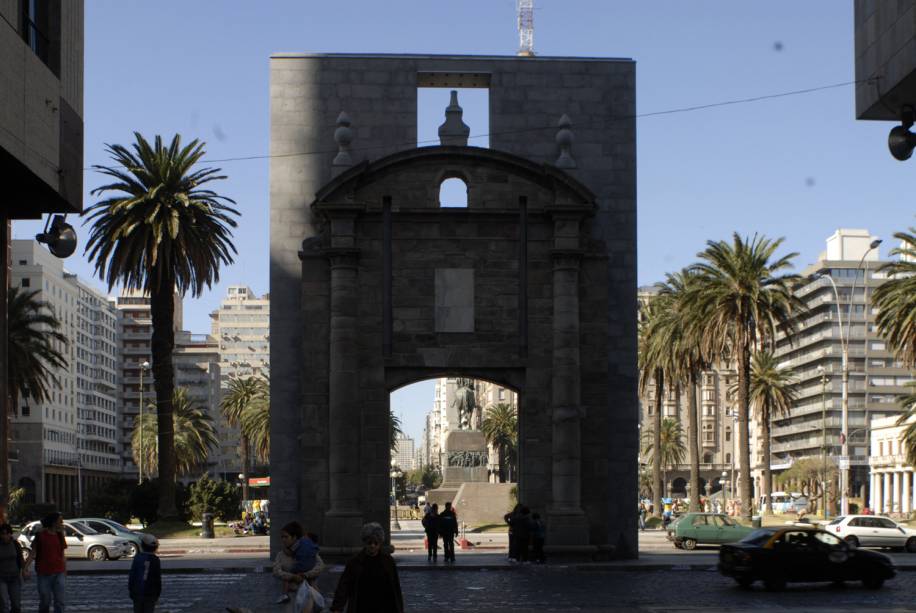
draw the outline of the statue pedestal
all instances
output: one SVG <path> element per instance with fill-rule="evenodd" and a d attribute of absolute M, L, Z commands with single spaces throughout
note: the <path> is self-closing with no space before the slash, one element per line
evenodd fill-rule
<path fill-rule="evenodd" d="M 444 448 L 441 458 L 443 481 L 440 487 L 427 493 L 427 500 L 431 503 L 435 503 L 442 507 L 445 502 L 453 502 L 463 483 L 488 483 L 488 470 L 487 465 L 488 455 L 486 439 L 481 431 L 455 430 L 448 433 L 444 442 Z"/>

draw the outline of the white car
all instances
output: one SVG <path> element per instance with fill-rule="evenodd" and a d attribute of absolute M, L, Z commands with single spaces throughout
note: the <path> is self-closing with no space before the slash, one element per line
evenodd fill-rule
<path fill-rule="evenodd" d="M 834 518 L 825 528 L 828 532 L 834 533 L 853 546 L 904 548 L 907 552 L 916 553 L 916 530 L 905 527 L 886 517 L 870 515 L 848 515 Z"/>
<path fill-rule="evenodd" d="M 125 539 L 105 534 L 100 534 L 85 524 L 74 521 L 64 520 L 64 533 L 67 546 L 65 553 L 66 558 L 76 558 L 94 560 L 116 559 L 129 555 L 131 550 L 129 542 Z M 24 555 L 30 550 L 32 540 L 41 528 L 41 524 L 38 520 L 25 525 L 17 538 L 22 547 Z"/>

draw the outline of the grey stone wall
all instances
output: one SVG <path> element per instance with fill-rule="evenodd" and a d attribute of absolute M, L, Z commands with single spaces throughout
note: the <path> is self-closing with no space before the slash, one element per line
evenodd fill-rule
<path fill-rule="evenodd" d="M 564 112 L 572 118 L 575 141 L 571 151 L 578 168 L 569 173 L 593 193 L 598 210 L 583 224 L 585 255 L 580 264 L 580 320 L 582 507 L 588 518 L 588 542 L 598 546 L 615 546 L 619 555 L 636 555 L 634 500 L 636 490 L 637 424 L 636 382 L 635 171 L 635 65 L 629 60 L 560 58 L 316 55 L 271 58 L 271 154 L 271 180 L 271 223 L 272 513 L 276 527 L 293 518 L 320 532 L 329 503 L 328 378 L 329 266 L 319 236 L 322 225 L 310 207 L 320 189 L 333 178 L 331 162 L 338 151 L 333 136 L 337 115 L 345 110 L 353 122 L 353 162 L 372 161 L 414 147 L 418 72 L 489 72 L 491 149 L 551 165 L 557 158 L 556 122 Z M 551 476 L 552 266 L 555 226 L 546 208 L 557 203 L 556 179 L 505 171 L 506 183 L 500 179 L 500 161 L 491 159 L 485 165 L 462 164 L 469 186 L 469 210 L 436 210 L 438 182 L 422 167 L 415 182 L 402 174 L 387 182 L 380 172 L 348 204 L 364 208 L 354 230 L 360 252 L 358 268 L 359 376 L 360 395 L 359 448 L 364 519 L 387 520 L 387 391 L 421 378 L 460 373 L 500 382 L 520 392 L 521 498 L 541 510 L 550 506 Z M 434 268 L 475 268 L 475 333 L 436 333 L 434 321 Z M 529 196 L 527 355 L 518 352 L 518 194 Z M 392 355 L 383 357 L 382 258 L 377 258 L 383 238 L 382 197 L 392 194 Z"/>
<path fill-rule="evenodd" d="M 907 104 L 916 106 L 916 0 L 883 1 L 867 0 L 854 0 L 854 16 L 856 99 L 856 115 L 858 119 L 899 120 L 901 107 Z"/>

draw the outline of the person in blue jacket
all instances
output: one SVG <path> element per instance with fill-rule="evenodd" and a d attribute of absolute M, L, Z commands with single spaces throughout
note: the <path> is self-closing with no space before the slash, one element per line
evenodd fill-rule
<path fill-rule="evenodd" d="M 145 534 L 141 540 L 141 551 L 135 555 L 131 566 L 128 585 L 130 598 L 133 602 L 134 613 L 151 613 L 155 611 L 156 605 L 161 593 L 161 569 L 160 560 L 156 554 L 159 545 L 156 537 L 150 534 Z"/>

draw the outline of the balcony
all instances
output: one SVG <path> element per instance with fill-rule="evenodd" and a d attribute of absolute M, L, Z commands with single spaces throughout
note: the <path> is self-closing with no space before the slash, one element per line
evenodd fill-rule
<path fill-rule="evenodd" d="M 868 459 L 868 465 L 874 468 L 893 468 L 899 466 L 906 466 L 908 465 L 905 454 L 894 454 L 890 455 L 872 456 Z"/>

